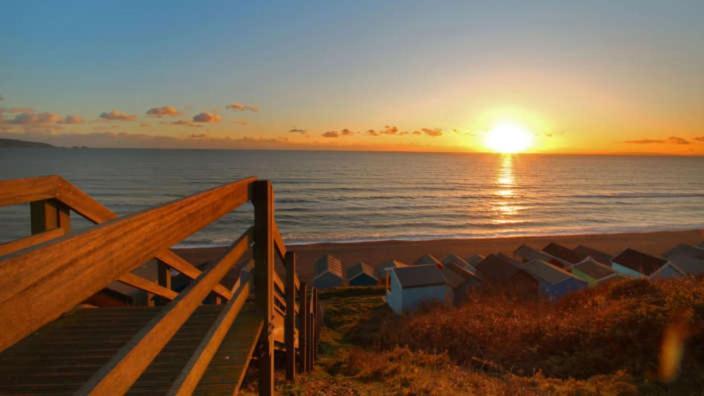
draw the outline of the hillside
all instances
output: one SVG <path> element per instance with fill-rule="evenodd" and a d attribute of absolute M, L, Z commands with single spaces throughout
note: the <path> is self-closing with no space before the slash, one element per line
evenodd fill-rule
<path fill-rule="evenodd" d="M 57 147 L 50 144 L 37 142 L 19 140 L 15 139 L 0 138 L 0 148 L 54 148 Z"/>
<path fill-rule="evenodd" d="M 321 340 L 320 362 L 313 374 L 301 377 L 298 384 L 280 389 L 286 393 L 346 395 L 360 394 L 690 394 L 704 388 L 704 336 L 701 325 L 704 314 L 704 282 L 686 279 L 654 283 L 643 281 L 619 281 L 573 295 L 556 304 L 540 301 L 521 301 L 499 295 L 478 295 L 461 308 L 427 307 L 424 311 L 401 318 L 393 316 L 382 301 L 383 288 L 355 288 L 324 291 L 320 296 L 325 312 L 325 325 Z M 685 347 L 679 376 L 677 366 L 680 347 Z M 669 348 L 661 349 L 663 333 L 669 334 Z"/>

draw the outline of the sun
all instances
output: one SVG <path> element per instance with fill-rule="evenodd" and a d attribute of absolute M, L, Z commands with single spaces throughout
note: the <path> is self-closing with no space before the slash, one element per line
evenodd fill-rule
<path fill-rule="evenodd" d="M 487 134 L 484 142 L 486 147 L 497 153 L 518 153 L 526 150 L 533 146 L 533 133 L 527 129 L 513 122 L 502 122 L 495 125 Z"/>

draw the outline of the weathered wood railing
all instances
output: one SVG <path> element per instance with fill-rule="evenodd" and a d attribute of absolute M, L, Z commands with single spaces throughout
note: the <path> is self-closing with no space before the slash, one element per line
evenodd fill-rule
<path fill-rule="evenodd" d="M 34 178 L 0 181 L 0 206 L 30 203 L 32 236 L 0 244 L 0 333 L 0 351 L 4 350 L 100 291 L 116 280 L 170 302 L 81 387 L 80 393 L 105 394 L 125 393 L 130 388 L 206 297 L 212 293 L 225 302 L 223 309 L 172 386 L 169 394 L 189 394 L 195 389 L 219 346 L 248 298 L 252 297 L 261 321 L 258 355 L 260 375 L 259 384 L 261 394 L 273 394 L 274 378 L 274 354 L 277 349 L 285 350 L 287 379 L 294 380 L 297 369 L 296 359 L 300 357 L 300 370 L 306 371 L 312 369 L 317 341 L 317 292 L 298 280 L 295 255 L 287 250 L 274 219 L 272 183 L 248 178 L 214 188 L 162 206 L 121 218 L 58 175 Z M 254 226 L 239 237 L 217 263 L 202 271 L 170 248 L 190 235 L 247 202 L 254 205 Z M 241 268 L 241 276 L 231 289 L 220 282 L 248 252 L 254 259 Z M 132 271 L 151 259 L 156 259 L 159 264 L 158 282 L 136 275 Z M 98 225 L 80 233 L 71 233 L 70 216 L 72 211 Z M 179 293 L 170 288 L 170 268 L 193 280 L 189 287 Z M 275 263 L 277 257 L 283 262 L 286 274 L 283 281 L 276 272 Z"/>

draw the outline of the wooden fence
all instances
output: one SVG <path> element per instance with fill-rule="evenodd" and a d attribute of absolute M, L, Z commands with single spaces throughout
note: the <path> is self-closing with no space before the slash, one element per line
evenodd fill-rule
<path fill-rule="evenodd" d="M 318 338 L 318 318 L 317 291 L 298 280 L 295 255 L 287 250 L 274 219 L 274 200 L 271 182 L 248 178 L 214 188 L 161 206 L 121 218 L 60 176 L 32 178 L 0 181 L 0 206 L 30 203 L 31 236 L 0 244 L 0 323 L 4 323 L 0 336 L 0 352 L 6 350 L 116 281 L 148 293 L 165 302 L 156 315 L 77 390 L 84 394 L 120 394 L 128 391 L 177 332 L 209 295 L 214 294 L 216 303 L 222 302 L 223 308 L 170 388 L 168 394 L 190 394 L 195 390 L 215 353 L 246 303 L 253 304 L 259 320 L 257 348 L 251 348 L 246 363 L 255 357 L 259 364 L 259 393 L 273 394 L 275 350 L 285 354 L 287 379 L 294 380 L 297 371 L 312 370 Z M 202 271 L 170 248 L 248 201 L 254 205 L 254 225 L 236 240 L 218 262 Z M 134 270 L 153 258 L 160 264 L 157 282 L 134 274 Z M 240 269 L 241 276 L 232 288 L 225 286 L 221 280 L 245 257 L 253 257 Z M 97 225 L 82 232 L 71 232 L 71 213 L 77 213 Z M 171 288 L 171 269 L 192 280 L 191 285 L 179 293 Z M 282 279 L 276 270 L 276 259 L 282 261 L 285 274 Z M 245 367 L 236 375 L 243 378 Z"/>

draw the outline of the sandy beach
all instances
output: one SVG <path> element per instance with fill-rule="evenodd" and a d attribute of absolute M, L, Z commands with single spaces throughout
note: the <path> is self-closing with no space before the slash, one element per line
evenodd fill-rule
<path fill-rule="evenodd" d="M 300 276 L 308 280 L 313 273 L 313 264 L 321 255 L 330 254 L 340 257 L 346 268 L 357 261 L 362 260 L 375 267 L 390 259 L 397 259 L 411 263 L 424 254 L 430 253 L 441 259 L 446 255 L 452 253 L 465 257 L 474 254 L 487 254 L 497 252 L 511 254 L 521 243 L 540 249 L 550 242 L 556 242 L 571 247 L 583 244 L 615 255 L 628 246 L 657 256 L 680 243 L 698 244 L 704 240 L 704 230 L 688 230 L 686 231 L 675 231 L 640 233 L 573 235 L 472 239 L 455 239 L 416 241 L 382 241 L 351 243 L 326 243 L 289 246 L 289 249 L 297 253 Z M 195 263 L 202 263 L 208 260 L 215 260 L 223 253 L 223 248 L 191 248 L 178 250 L 183 256 Z"/>

